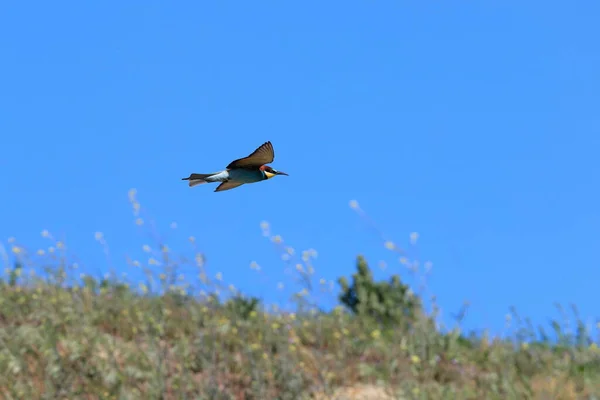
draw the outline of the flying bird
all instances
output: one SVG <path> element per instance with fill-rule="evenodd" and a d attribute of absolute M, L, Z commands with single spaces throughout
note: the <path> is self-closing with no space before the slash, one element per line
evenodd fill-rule
<path fill-rule="evenodd" d="M 254 183 L 272 178 L 277 175 L 282 175 L 289 176 L 284 172 L 276 170 L 266 164 L 273 162 L 274 158 L 274 150 L 270 141 L 267 141 L 246 157 L 235 160 L 228 165 L 225 170 L 209 174 L 192 173 L 189 177 L 181 179 L 189 181 L 189 187 L 207 183 L 221 182 L 219 186 L 214 190 L 217 192 L 232 189 L 247 183 Z"/>

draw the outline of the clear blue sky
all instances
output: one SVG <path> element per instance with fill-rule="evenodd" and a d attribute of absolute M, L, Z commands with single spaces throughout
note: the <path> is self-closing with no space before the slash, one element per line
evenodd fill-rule
<path fill-rule="evenodd" d="M 600 158 L 600 53 L 598 49 L 600 7 L 597 2 L 407 2 L 249 2 L 65 1 L 61 2 L 4 2 L 0 7 L 0 179 L 2 183 L 0 237 L 6 247 L 9 236 L 34 249 L 49 245 L 39 234 L 44 228 L 64 239 L 81 261 L 83 271 L 109 271 L 101 247 L 94 241 L 94 232 L 102 230 L 109 243 L 115 269 L 133 274 L 124 261 L 127 253 L 144 260 L 141 245 L 151 242 L 134 223 L 126 192 L 136 187 L 143 207 L 153 216 L 172 249 L 189 253 L 187 238 L 193 234 L 206 255 L 211 276 L 220 270 L 227 282 L 267 299 L 281 299 L 276 288 L 285 267 L 273 245 L 261 235 L 260 222 L 266 220 L 295 250 L 317 249 L 316 276 L 330 280 L 353 272 L 356 254 L 364 254 L 382 278 L 396 271 L 411 282 L 405 269 L 347 204 L 354 198 L 390 238 L 404 245 L 410 232 L 420 232 L 419 257 L 434 262 L 429 287 L 447 313 L 457 311 L 465 299 L 473 304 L 466 326 L 501 330 L 510 305 L 540 324 L 557 315 L 553 303 L 577 303 L 584 318 L 598 315 L 597 291 L 600 280 Z M 268 140 L 272 141 L 277 155 L 273 166 L 291 175 L 215 194 L 213 185 L 190 188 L 180 179 L 194 172 L 214 172 Z M 258 262 L 267 281 L 250 269 L 250 261 Z M 386 272 L 376 268 L 380 259 L 389 262 Z"/>

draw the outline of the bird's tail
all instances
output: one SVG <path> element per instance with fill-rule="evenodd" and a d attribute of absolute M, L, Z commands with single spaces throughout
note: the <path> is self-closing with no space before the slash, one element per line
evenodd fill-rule
<path fill-rule="evenodd" d="M 189 177 L 185 178 L 182 178 L 182 180 L 188 180 L 189 182 L 189 187 L 193 187 L 208 182 L 204 179 L 211 176 L 215 174 L 204 174 L 192 173 Z"/>

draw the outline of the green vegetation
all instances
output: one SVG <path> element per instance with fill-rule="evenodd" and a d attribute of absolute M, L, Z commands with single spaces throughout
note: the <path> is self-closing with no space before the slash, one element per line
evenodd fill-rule
<path fill-rule="evenodd" d="M 164 265 L 164 272 L 155 277 L 148 272 L 146 281 L 136 286 L 115 278 L 71 277 L 77 266 L 65 257 L 65 244 L 56 241 L 48 254 L 39 254 L 48 272 L 43 278 L 29 273 L 32 255 L 22 246 L 11 240 L 11 263 L 5 279 L 0 282 L 0 392 L 3 399 L 388 399 L 555 399 L 598 398 L 600 394 L 600 350 L 590 338 L 584 323 L 578 322 L 575 335 L 563 330 L 564 323 L 550 323 L 557 340 L 521 321 L 515 311 L 511 314 L 518 331 L 511 339 L 492 338 L 487 335 L 465 336 L 457 327 L 449 331 L 436 326 L 438 308 L 426 313 L 421 300 L 396 275 L 385 281 L 375 281 L 366 259 L 359 255 L 353 279 L 340 278 L 339 306 L 328 313 L 311 305 L 309 298 L 315 289 L 308 283 L 313 272 L 308 252 L 295 269 L 307 284 L 298 297 L 298 312 L 284 312 L 208 278 L 200 252 L 193 258 L 200 273 L 197 286 L 177 277 L 177 267 L 187 260 L 175 258 L 166 246 L 160 246 L 160 257 L 150 258 L 149 265 Z M 140 205 L 132 198 L 137 219 Z M 131 261 L 133 267 L 144 268 L 139 262 Z M 275 243 L 282 243 L 278 236 L 270 236 Z M 104 244 L 100 233 L 96 239 Z"/>

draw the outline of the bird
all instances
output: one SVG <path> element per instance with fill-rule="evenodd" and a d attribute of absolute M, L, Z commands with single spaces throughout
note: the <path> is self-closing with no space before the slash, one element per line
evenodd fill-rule
<path fill-rule="evenodd" d="M 189 177 L 181 179 L 189 181 L 189 188 L 206 183 L 212 183 L 221 182 L 214 191 L 219 192 L 236 188 L 244 184 L 254 183 L 273 178 L 274 176 L 281 175 L 289 176 L 287 173 L 276 170 L 266 164 L 272 163 L 274 159 L 274 150 L 271 142 L 267 141 L 246 157 L 237 159 L 233 161 L 223 170 L 218 172 L 207 174 L 192 173 Z"/>

